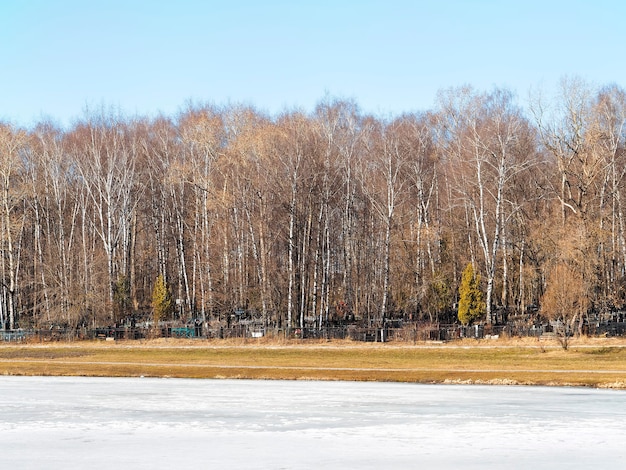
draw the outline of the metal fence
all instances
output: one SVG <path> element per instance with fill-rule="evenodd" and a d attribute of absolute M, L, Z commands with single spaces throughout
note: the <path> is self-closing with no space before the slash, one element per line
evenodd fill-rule
<path fill-rule="evenodd" d="M 265 337 L 310 340 L 348 340 L 370 342 L 396 342 L 451 341 L 467 338 L 480 339 L 506 337 L 531 337 L 554 336 L 555 326 L 550 324 L 536 325 L 474 325 L 470 326 L 454 325 L 438 325 L 412 323 L 396 328 L 364 327 L 353 325 L 295 328 L 290 329 L 276 328 L 266 328 L 250 325 L 208 328 L 201 325 L 191 325 L 169 326 L 156 329 L 148 326 L 127 327 L 85 328 L 71 329 L 67 328 L 0 330 L 0 342 L 38 342 L 92 340 L 136 340 L 160 337 L 173 338 L 206 339 L 257 338 Z M 626 336 L 626 322 L 589 323 L 583 326 L 582 333 L 591 336 Z"/>

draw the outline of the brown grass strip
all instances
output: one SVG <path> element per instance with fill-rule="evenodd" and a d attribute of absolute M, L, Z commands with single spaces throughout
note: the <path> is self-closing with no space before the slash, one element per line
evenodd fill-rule
<path fill-rule="evenodd" d="M 497 343 L 426 344 L 418 345 L 349 343 L 237 344 L 196 341 L 190 342 L 103 343 L 99 342 L 12 345 L 0 345 L 0 375 L 29 375 L 224 378 L 314 380 L 393 381 L 398 382 L 551 385 L 626 388 L 626 348 L 617 343 L 579 344 L 566 351 L 552 345 Z"/>

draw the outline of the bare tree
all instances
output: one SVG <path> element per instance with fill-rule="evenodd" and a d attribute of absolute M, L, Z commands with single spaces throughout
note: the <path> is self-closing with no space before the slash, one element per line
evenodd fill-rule
<path fill-rule="evenodd" d="M 125 274 L 127 257 L 126 253 L 130 246 L 128 235 L 141 188 L 136 176 L 137 147 L 122 122 L 106 116 L 90 116 L 89 120 L 74 131 L 80 136 L 73 151 L 86 193 L 93 207 L 93 227 L 102 244 L 106 258 L 108 283 L 107 287 L 110 316 L 113 320 L 114 314 L 112 308 L 114 303 L 115 285 L 118 273 Z"/>
<path fill-rule="evenodd" d="M 49 322 L 53 320 L 73 326 L 85 318 L 84 297 L 79 294 L 82 290 L 75 280 L 77 258 L 74 253 L 77 243 L 79 220 L 79 202 L 75 192 L 78 184 L 74 162 L 66 151 L 62 132 L 51 125 L 45 124 L 37 127 L 32 135 L 29 152 L 31 193 L 33 211 L 34 239 L 36 254 L 33 259 L 35 266 L 36 279 L 40 283 L 43 303 L 44 319 Z"/>
<path fill-rule="evenodd" d="M 453 168 L 458 194 L 469 212 L 485 264 L 486 282 L 486 308 L 487 322 L 492 323 L 493 292 L 497 266 L 497 257 L 503 231 L 506 224 L 516 211 L 517 207 L 506 207 L 506 196 L 513 177 L 526 169 L 534 163 L 532 156 L 525 153 L 527 149 L 525 142 L 528 138 L 528 124 L 517 107 L 513 103 L 511 93 L 499 89 L 487 95 L 475 94 L 471 89 L 460 89 L 445 96 L 442 104 L 445 117 L 441 122 L 450 138 L 447 148 L 447 153 Z"/>
<path fill-rule="evenodd" d="M 542 298 L 542 312 L 548 318 L 554 321 L 559 339 L 564 349 L 568 348 L 570 336 L 579 331 L 575 323 L 582 325 L 582 320 L 589 304 L 587 293 L 581 273 L 564 263 L 559 263 L 552 268 L 549 275 L 545 293 Z"/>
<path fill-rule="evenodd" d="M 24 226 L 24 210 L 23 205 L 25 194 L 22 179 L 24 170 L 23 166 L 22 153 L 26 144 L 26 133 L 7 124 L 0 123 L 0 202 L 1 206 L 0 233 L 0 239 L 2 250 L 2 302 L 0 302 L 0 319 L 3 328 L 7 327 L 11 329 L 15 328 L 17 321 L 17 293 L 19 270 L 20 239 Z"/>
<path fill-rule="evenodd" d="M 247 232 L 256 278 L 258 293 L 259 305 L 252 305 L 253 308 L 260 308 L 263 324 L 268 325 L 270 311 L 275 307 L 271 301 L 269 272 L 272 229 L 272 216 L 274 201 L 277 197 L 274 190 L 276 168 L 274 163 L 272 143 L 275 130 L 273 123 L 252 109 L 247 108 L 239 109 L 235 108 L 229 111 L 227 119 L 230 123 L 229 128 L 229 154 L 219 167 L 224 177 L 222 203 L 228 202 L 227 211 L 233 213 L 236 227 L 237 251 L 243 258 L 243 233 Z M 224 255 L 226 261 L 229 257 L 228 251 L 225 247 Z M 239 301 L 239 308 L 245 304 L 242 297 Z M 241 225 L 247 226 L 247 230 L 242 230 Z M 228 276 L 227 271 L 224 278 Z M 241 293 L 243 297 L 243 287 Z"/>
<path fill-rule="evenodd" d="M 602 184 L 599 188 L 599 206 L 597 210 L 599 218 L 599 232 L 610 237 L 610 250 L 602 249 L 601 253 L 607 253 L 605 259 L 601 261 L 605 268 L 603 285 L 607 302 L 615 305 L 620 303 L 620 296 L 615 287 L 626 274 L 626 224 L 624 220 L 624 194 L 622 189 L 626 172 L 626 92 L 616 86 L 609 86 L 600 90 L 592 104 L 593 121 L 588 133 L 593 143 L 594 151 L 603 162 Z"/>
<path fill-rule="evenodd" d="M 602 264 L 608 268 L 607 263 L 600 258 L 599 253 L 606 253 L 609 245 L 613 258 L 617 255 L 624 260 L 623 235 L 623 221 L 620 221 L 621 199 L 620 183 L 624 173 L 620 159 L 620 155 L 624 146 L 624 126 L 626 118 L 623 108 L 623 97 L 617 89 L 607 89 L 596 95 L 592 86 L 578 78 L 562 79 L 560 97 L 553 109 L 546 109 L 538 99 L 534 106 L 537 124 L 543 143 L 556 162 L 558 187 L 555 191 L 561 206 L 561 224 L 571 230 L 584 230 L 585 235 L 581 237 L 578 249 L 587 251 L 580 267 L 594 304 L 604 303 L 594 292 L 604 291 L 603 298 L 609 297 L 611 272 L 602 268 Z"/>
<path fill-rule="evenodd" d="M 373 121 L 370 125 L 370 145 L 368 159 L 361 161 L 361 171 L 360 176 L 362 187 L 376 213 L 381 219 L 383 226 L 382 259 L 382 296 L 379 313 L 380 321 L 384 324 L 388 314 L 388 301 L 390 288 L 391 256 L 391 234 L 397 207 L 402 201 L 407 185 L 407 181 L 405 177 L 409 158 L 409 147 L 406 142 L 407 137 L 402 128 L 402 120 L 392 122 L 388 126 L 380 127 Z"/>

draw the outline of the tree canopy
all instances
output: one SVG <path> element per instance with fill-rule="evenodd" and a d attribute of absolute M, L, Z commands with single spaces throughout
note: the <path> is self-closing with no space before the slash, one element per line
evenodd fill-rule
<path fill-rule="evenodd" d="M 190 105 L 175 116 L 127 117 L 104 111 L 86 115 L 66 130 L 44 121 L 27 130 L 0 123 L 0 322 L 7 328 L 56 325 L 111 324 L 129 315 L 151 315 L 157 279 L 164 276 L 177 303 L 173 319 L 199 318 L 222 325 L 236 309 L 252 312 L 267 325 L 296 326 L 330 324 L 348 320 L 381 324 L 390 319 L 455 322 L 454 304 L 468 305 L 461 322 L 476 320 L 484 303 L 484 321 L 495 322 L 497 311 L 526 312 L 527 305 L 544 303 L 555 281 L 548 273 L 562 260 L 582 277 L 587 310 L 620 309 L 626 305 L 626 233 L 624 179 L 626 172 L 626 93 L 616 86 L 597 88 L 577 80 L 563 81 L 561 96 L 551 102 L 534 101 L 529 109 L 522 109 L 508 90 L 478 91 L 468 87 L 442 91 L 433 110 L 387 118 L 363 114 L 355 101 L 326 98 L 313 112 L 289 111 L 271 117 L 249 106 Z M 475 277 L 460 275 L 470 263 Z M 478 278 L 484 296 L 478 298 Z"/>

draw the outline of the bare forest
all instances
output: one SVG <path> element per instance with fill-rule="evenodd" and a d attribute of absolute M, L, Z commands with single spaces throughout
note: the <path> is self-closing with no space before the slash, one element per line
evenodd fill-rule
<path fill-rule="evenodd" d="M 524 108 L 506 88 L 482 92 L 468 87 L 441 91 L 434 110 L 386 118 L 363 114 L 354 101 L 326 98 L 312 112 L 290 111 L 271 117 L 249 106 L 189 105 L 176 116 L 129 117 L 106 111 L 87 113 L 66 130 L 45 121 L 26 129 L 0 122 L 0 320 L 6 329 L 97 326 L 151 318 L 156 279 L 170 290 L 172 308 L 163 313 L 163 320 L 227 325 L 234 312 L 247 312 L 269 327 L 286 328 L 313 327 L 351 321 L 376 326 L 390 321 L 455 322 L 462 273 L 470 262 L 479 276 L 485 309 L 479 321 L 494 325 L 532 312 L 581 324 L 586 315 L 621 310 L 626 300 L 626 185 L 626 93 L 617 86 L 593 87 L 577 79 L 563 80 L 559 96 L 548 100 L 537 96 Z"/>

